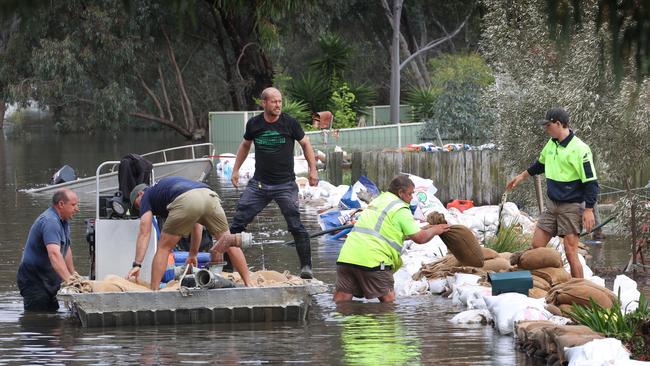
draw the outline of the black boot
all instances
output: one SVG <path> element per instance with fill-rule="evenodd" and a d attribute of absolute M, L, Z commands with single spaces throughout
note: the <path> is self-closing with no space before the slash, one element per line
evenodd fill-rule
<path fill-rule="evenodd" d="M 296 247 L 296 250 L 299 258 L 301 271 L 299 276 L 304 279 L 313 279 L 312 266 L 311 255 L 310 238 L 308 232 L 300 232 L 293 235 Z"/>

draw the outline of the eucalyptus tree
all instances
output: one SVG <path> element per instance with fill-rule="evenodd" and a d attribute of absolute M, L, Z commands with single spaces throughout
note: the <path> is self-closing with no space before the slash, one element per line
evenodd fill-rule
<path fill-rule="evenodd" d="M 30 27 L 21 26 L 22 34 L 37 34 L 38 40 L 28 59 L 33 71 L 19 80 L 14 80 L 8 87 L 17 98 L 24 101 L 33 100 L 55 112 L 57 123 L 63 128 L 87 129 L 104 128 L 117 131 L 127 123 L 146 126 L 161 125 L 174 130 L 188 139 L 201 139 L 206 133 L 208 111 L 223 109 L 246 109 L 255 107 L 254 100 L 261 90 L 272 83 L 273 66 L 265 51 L 277 34 L 273 18 L 285 12 L 291 12 L 308 3 L 293 1 L 278 2 L 272 1 L 203 1 L 199 2 L 140 0 L 123 1 L 109 0 L 100 2 L 76 0 L 63 2 L 35 3 L 33 8 L 25 9 L 16 4 L 16 8 L 28 15 Z"/>

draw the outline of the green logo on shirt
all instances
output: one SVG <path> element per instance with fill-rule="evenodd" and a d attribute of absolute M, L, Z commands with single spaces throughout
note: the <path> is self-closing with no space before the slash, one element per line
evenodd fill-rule
<path fill-rule="evenodd" d="M 286 141 L 285 137 L 276 131 L 270 131 L 265 131 L 254 139 L 255 145 L 256 150 L 263 152 L 276 152 L 280 150 Z"/>

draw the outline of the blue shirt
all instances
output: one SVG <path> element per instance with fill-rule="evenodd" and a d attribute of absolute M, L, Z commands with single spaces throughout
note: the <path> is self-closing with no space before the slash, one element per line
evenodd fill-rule
<path fill-rule="evenodd" d="M 56 244 L 60 246 L 60 252 L 64 258 L 71 243 L 70 234 L 70 228 L 67 220 L 62 220 L 54 208 L 50 207 L 40 215 L 34 222 L 30 229 L 23 253 L 22 262 L 28 265 L 40 267 L 45 271 L 53 269 L 47 252 L 46 245 L 51 244 Z"/>
<path fill-rule="evenodd" d="M 192 189 L 205 188 L 211 189 L 207 184 L 190 180 L 182 177 L 175 176 L 171 177 L 165 177 L 153 186 L 146 188 L 140 202 L 140 217 L 146 212 L 151 211 L 153 215 L 161 216 L 166 218 L 169 213 L 166 207 L 180 195 Z"/>

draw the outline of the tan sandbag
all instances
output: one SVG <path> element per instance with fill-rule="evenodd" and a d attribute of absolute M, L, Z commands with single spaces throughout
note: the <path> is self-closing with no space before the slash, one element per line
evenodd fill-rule
<path fill-rule="evenodd" d="M 545 279 L 541 277 L 536 275 L 532 275 L 533 283 L 533 287 L 541 289 L 547 292 L 551 289 L 550 285 Z"/>
<path fill-rule="evenodd" d="M 258 287 L 288 286 L 304 285 L 306 281 L 297 276 L 293 275 L 287 270 L 282 273 L 270 270 L 250 272 L 250 279 L 253 286 Z M 243 281 L 238 273 L 223 273 L 224 277 L 238 284 L 243 284 Z"/>
<path fill-rule="evenodd" d="M 539 328 L 545 326 L 554 326 L 555 324 L 548 320 L 535 320 L 533 321 L 519 321 L 515 323 L 514 328 L 514 333 L 520 341 L 525 342 L 528 337 L 528 333 L 533 329 Z"/>
<path fill-rule="evenodd" d="M 501 252 L 497 254 L 499 255 L 499 257 L 503 258 L 509 261 L 510 261 L 513 254 L 514 253 L 508 252 Z"/>
<path fill-rule="evenodd" d="M 545 338 L 546 342 L 545 348 L 547 349 L 549 353 L 557 353 L 558 350 L 556 346 L 556 337 L 567 335 L 598 335 L 588 327 L 583 325 L 558 325 L 553 327 L 545 328 L 546 336 Z"/>
<path fill-rule="evenodd" d="M 562 304 L 557 306 L 560 310 L 563 317 L 570 317 L 570 313 L 572 312 L 572 305 L 566 304 Z"/>
<path fill-rule="evenodd" d="M 534 287 L 530 289 L 529 290 L 528 296 L 532 298 L 538 299 L 541 298 L 545 298 L 547 294 L 547 291 L 544 290 L 536 287 Z"/>
<path fill-rule="evenodd" d="M 491 248 L 481 247 L 481 249 L 483 253 L 484 260 L 494 259 L 495 258 L 499 257 L 499 253 Z"/>
<path fill-rule="evenodd" d="M 91 281 L 92 292 L 98 293 L 115 292 L 124 292 L 122 288 L 118 285 L 114 283 L 103 281 Z"/>
<path fill-rule="evenodd" d="M 590 299 L 593 299 L 596 303 L 605 308 L 611 308 L 613 305 L 611 298 L 603 291 L 586 286 L 579 286 L 568 288 L 558 294 L 556 298 L 556 303 L 563 304 L 590 305 Z"/>
<path fill-rule="evenodd" d="M 531 270 L 531 274 L 539 277 L 544 280 L 552 287 L 566 282 L 571 279 L 571 274 L 563 268 L 548 267 L 546 268 L 542 268 Z"/>
<path fill-rule="evenodd" d="M 460 266 L 460 264 L 456 258 L 452 254 L 447 254 L 447 255 L 433 262 L 422 265 L 421 269 L 412 276 L 415 281 L 419 281 L 422 277 L 426 277 L 428 280 L 436 278 L 446 277 L 450 269 L 456 267 Z"/>
<path fill-rule="evenodd" d="M 498 256 L 492 259 L 485 260 L 482 269 L 485 271 L 497 272 L 508 271 L 511 267 L 509 261 Z"/>
<path fill-rule="evenodd" d="M 482 249 L 472 231 L 463 225 L 451 225 L 450 230 L 440 235 L 441 238 L 449 250 L 457 259 L 463 265 L 477 267 L 483 267 L 484 259 Z M 432 225 L 445 224 L 446 220 L 443 215 L 437 212 L 431 212 L 427 217 L 428 223 Z"/>
<path fill-rule="evenodd" d="M 147 292 L 151 290 L 145 282 L 141 282 L 137 283 L 130 281 L 120 276 L 114 275 L 110 274 L 112 275 L 108 275 L 104 278 L 104 282 L 113 284 L 118 287 L 124 292 L 140 292 L 144 291 Z"/>
<path fill-rule="evenodd" d="M 585 279 L 573 279 L 565 283 L 553 287 L 546 298 L 546 303 L 553 303 L 557 305 L 566 304 L 590 305 L 589 298 L 593 299 L 599 305 L 606 308 L 611 308 L 616 300 L 614 293 L 608 289 Z"/>
<path fill-rule="evenodd" d="M 517 264 L 520 269 L 532 270 L 542 268 L 553 267 L 558 268 L 563 267 L 562 259 L 560 253 L 555 249 L 547 247 L 543 247 L 539 248 L 529 249 L 522 252 Z"/>

